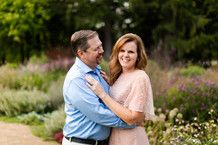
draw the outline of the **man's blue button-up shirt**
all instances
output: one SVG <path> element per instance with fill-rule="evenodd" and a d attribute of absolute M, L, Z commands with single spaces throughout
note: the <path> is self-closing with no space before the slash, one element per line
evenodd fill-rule
<path fill-rule="evenodd" d="M 63 89 L 63 94 L 65 102 L 66 123 L 63 130 L 64 136 L 71 137 L 76 137 L 85 139 L 104 140 L 109 136 L 110 132 L 110 127 L 127 128 L 132 128 L 135 126 L 129 126 L 113 113 L 94 93 L 90 90 L 86 84 L 87 83 L 84 77 L 87 73 L 100 82 L 102 86 L 107 94 L 109 91 L 109 86 L 100 74 L 100 67 L 98 67 L 94 70 L 90 68 L 78 58 L 76 58 L 75 63 L 68 72 L 65 79 Z"/>

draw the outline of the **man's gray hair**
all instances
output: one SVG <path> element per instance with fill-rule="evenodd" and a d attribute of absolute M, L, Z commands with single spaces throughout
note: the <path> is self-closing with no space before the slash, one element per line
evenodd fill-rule
<path fill-rule="evenodd" d="M 76 31 L 73 35 L 72 33 L 71 40 L 71 46 L 74 54 L 77 55 L 77 50 L 79 50 L 79 49 L 83 51 L 85 51 L 90 47 L 88 43 L 88 40 L 94 37 L 94 36 L 98 36 L 98 33 L 96 31 L 90 30 L 79 30 L 81 31 Z"/>

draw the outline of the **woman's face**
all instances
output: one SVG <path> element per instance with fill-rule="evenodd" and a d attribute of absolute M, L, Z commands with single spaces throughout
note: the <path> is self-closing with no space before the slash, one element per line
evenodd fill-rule
<path fill-rule="evenodd" d="M 137 46 L 135 42 L 133 41 L 132 41 L 125 43 L 120 49 L 120 50 L 118 54 L 118 58 L 119 62 L 122 67 L 123 71 L 131 71 L 135 69 L 137 58 L 138 57 L 137 50 Z"/>

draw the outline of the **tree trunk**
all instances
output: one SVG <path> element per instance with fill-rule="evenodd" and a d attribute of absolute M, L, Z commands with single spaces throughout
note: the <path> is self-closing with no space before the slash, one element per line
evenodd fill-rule
<path fill-rule="evenodd" d="M 1 65 L 6 63 L 6 54 L 5 49 L 4 47 L 2 52 L 1 59 L 1 64 L 0 62 Z"/>
<path fill-rule="evenodd" d="M 20 46 L 20 53 L 21 59 L 21 63 L 24 64 L 25 60 L 25 53 L 24 55 L 25 51 L 24 53 L 24 47 L 22 46 Z"/>
<path fill-rule="evenodd" d="M 104 58 L 107 60 L 109 60 L 110 54 L 111 56 L 112 44 L 112 35 L 111 28 L 111 24 L 110 20 L 106 20 L 105 22 L 104 33 L 104 43 L 103 41 L 104 49 Z"/>

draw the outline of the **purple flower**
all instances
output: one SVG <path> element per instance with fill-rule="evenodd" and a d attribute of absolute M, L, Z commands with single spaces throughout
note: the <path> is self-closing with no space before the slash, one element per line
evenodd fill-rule
<path fill-rule="evenodd" d="M 186 91 L 186 87 L 185 84 L 180 84 L 178 90 L 179 88 L 179 91 L 185 92 Z"/>

